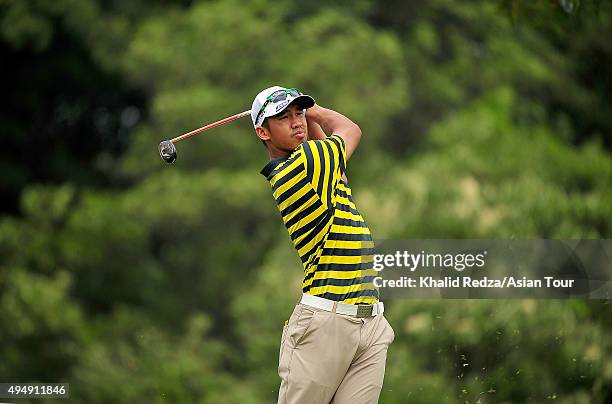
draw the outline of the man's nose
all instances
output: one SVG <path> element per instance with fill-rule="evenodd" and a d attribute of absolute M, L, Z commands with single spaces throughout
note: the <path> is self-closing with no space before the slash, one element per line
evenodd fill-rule
<path fill-rule="evenodd" d="M 292 115 L 294 114 L 290 115 L 290 119 L 291 125 L 292 127 L 296 127 L 301 125 L 301 121 L 297 115 Z"/>

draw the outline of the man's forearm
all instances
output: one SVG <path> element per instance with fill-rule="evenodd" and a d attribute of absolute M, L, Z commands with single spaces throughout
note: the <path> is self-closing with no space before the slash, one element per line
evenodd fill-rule
<path fill-rule="evenodd" d="M 347 160 L 348 160 L 359 143 L 361 136 L 361 131 L 358 125 L 345 116 L 335 111 L 315 105 L 307 110 L 306 115 L 309 122 L 313 122 L 320 126 L 323 131 L 328 134 L 336 134 L 343 138 L 345 143 Z"/>
<path fill-rule="evenodd" d="M 307 110 L 307 118 L 316 123 L 321 127 L 324 132 L 328 134 L 345 131 L 356 132 L 360 132 L 359 127 L 347 117 L 333 110 L 321 107 L 318 104 Z"/>
<path fill-rule="evenodd" d="M 325 139 L 327 134 L 323 131 L 319 124 L 317 123 L 307 114 L 306 116 L 307 124 L 308 139 L 311 140 L 320 140 Z"/>

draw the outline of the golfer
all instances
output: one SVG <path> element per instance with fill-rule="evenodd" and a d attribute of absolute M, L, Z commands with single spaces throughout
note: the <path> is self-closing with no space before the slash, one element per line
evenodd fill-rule
<path fill-rule="evenodd" d="M 267 148 L 270 160 L 261 172 L 271 184 L 274 197 L 286 228 L 303 264 L 304 276 L 302 287 L 303 294 L 282 332 L 278 372 L 281 379 L 278 403 L 325 403 L 344 404 L 377 403 L 383 383 L 387 350 L 394 339 L 394 331 L 383 316 L 384 306 L 373 283 L 376 272 L 373 268 L 373 241 L 368 227 L 354 204 L 345 172 L 347 163 L 360 141 L 361 131 L 357 125 L 339 113 L 316 105 L 313 98 L 294 89 L 275 86 L 261 91 L 253 101 L 251 115 L 256 133 Z"/>

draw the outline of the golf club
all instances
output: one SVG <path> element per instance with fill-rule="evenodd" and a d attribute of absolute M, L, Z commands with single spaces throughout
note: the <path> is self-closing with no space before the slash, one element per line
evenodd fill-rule
<path fill-rule="evenodd" d="M 177 157 L 177 153 L 175 143 L 179 141 L 207 130 L 245 116 L 250 115 L 251 110 L 249 110 L 233 115 L 189 132 L 169 140 L 162 141 L 159 145 L 159 152 L 162 159 L 168 163 L 174 163 Z"/>

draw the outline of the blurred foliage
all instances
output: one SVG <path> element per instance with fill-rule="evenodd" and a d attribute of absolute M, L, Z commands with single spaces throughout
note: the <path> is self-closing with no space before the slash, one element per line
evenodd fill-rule
<path fill-rule="evenodd" d="M 414 1 L 256 1 L 5 1 L 0 2 L 0 48 L 5 91 L 0 118 L 3 147 L 0 217 L 0 381 L 71 382 L 72 402 L 153 402 L 260 403 L 275 401 L 280 381 L 276 373 L 282 325 L 300 294 L 301 265 L 282 224 L 265 180 L 258 172 L 268 158 L 245 118 L 178 144 L 178 164 L 167 167 L 156 154 L 159 141 L 248 108 L 259 89 L 276 84 L 295 86 L 354 119 L 364 130 L 363 142 L 348 167 L 356 201 L 377 238 L 609 238 L 612 233 L 612 114 L 611 3 L 592 0 L 465 2 L 446 0 Z M 381 403 L 544 402 L 603 403 L 612 399 L 612 306 L 609 301 L 510 300 L 506 301 L 389 301 L 387 315 L 397 334 L 390 351 Z"/>

